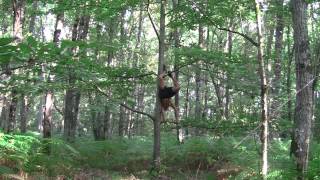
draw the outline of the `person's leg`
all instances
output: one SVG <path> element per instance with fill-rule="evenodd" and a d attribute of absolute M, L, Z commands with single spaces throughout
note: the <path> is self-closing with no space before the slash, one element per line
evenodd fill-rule
<path fill-rule="evenodd" d="M 159 108 L 161 108 L 160 111 L 160 121 L 161 123 L 165 122 L 165 116 L 164 118 L 165 114 L 164 116 L 164 111 L 162 107 Z"/>
<path fill-rule="evenodd" d="M 170 100 L 170 106 L 174 109 L 175 119 L 177 123 L 179 120 L 179 110 Z"/>

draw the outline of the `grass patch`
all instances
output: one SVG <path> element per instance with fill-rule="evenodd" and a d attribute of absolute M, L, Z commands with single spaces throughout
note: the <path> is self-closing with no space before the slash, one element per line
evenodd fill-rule
<path fill-rule="evenodd" d="M 43 150 L 43 141 L 37 134 L 30 133 L 26 135 L 10 135 L 0 134 L 0 174 L 21 174 L 21 172 L 36 176 L 42 175 L 52 177 L 62 176 L 67 177 L 83 176 L 84 177 L 109 177 L 114 179 L 133 176 L 142 179 L 149 179 L 149 172 L 152 160 L 152 155 L 153 141 L 152 137 L 134 137 L 133 139 L 119 138 L 103 141 L 92 141 L 91 139 L 79 138 L 74 144 L 69 144 L 59 138 L 55 138 L 50 141 L 51 153 L 50 155 L 45 154 Z M 214 179 L 218 177 L 223 176 L 233 179 L 259 179 L 260 155 L 260 144 L 252 139 L 248 139 L 239 144 L 242 138 L 226 137 L 222 138 L 200 137 L 195 137 L 186 139 L 185 143 L 180 145 L 176 141 L 175 136 L 168 134 L 162 135 L 161 150 L 162 165 L 161 170 L 163 175 L 176 179 L 196 178 L 201 179 Z M 289 155 L 290 140 L 275 140 L 269 144 L 269 172 L 268 179 L 291 179 L 296 176 L 294 161 Z M 310 165 L 308 177 L 311 179 L 319 179 L 320 170 L 319 166 L 320 162 L 320 144 L 313 144 L 311 147 L 310 160 Z"/>

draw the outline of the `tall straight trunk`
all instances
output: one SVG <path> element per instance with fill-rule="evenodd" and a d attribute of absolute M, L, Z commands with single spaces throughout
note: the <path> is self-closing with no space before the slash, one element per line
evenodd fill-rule
<path fill-rule="evenodd" d="M 126 117 L 125 112 L 125 108 L 122 106 L 118 107 L 120 108 L 119 115 L 118 133 L 119 137 L 124 137 L 125 133 L 125 121 Z"/>
<path fill-rule="evenodd" d="M 195 79 L 196 84 L 195 93 L 195 98 L 196 96 L 195 103 L 195 118 L 198 122 L 201 118 L 201 94 L 200 90 L 201 86 L 201 71 L 199 67 L 200 65 L 198 62 L 196 66 Z M 198 44 L 200 48 L 204 48 L 204 29 L 202 24 L 199 24 L 198 33 Z M 200 133 L 198 128 L 195 129 L 195 134 L 198 135 Z"/>
<path fill-rule="evenodd" d="M 103 140 L 107 137 L 105 136 L 104 119 L 105 117 L 103 116 L 102 111 L 96 108 L 97 106 L 101 106 L 102 103 L 100 95 L 96 94 L 92 93 L 94 94 L 89 94 L 89 102 L 90 106 L 92 126 L 94 138 L 96 140 Z"/>
<path fill-rule="evenodd" d="M 296 98 L 296 102 L 294 120 L 295 121 L 294 126 L 293 147 L 292 151 L 296 157 L 297 169 L 300 174 L 298 179 L 303 179 L 308 167 L 309 146 L 311 134 L 311 127 L 313 107 L 313 95 L 312 86 L 314 78 L 313 75 L 313 71 L 309 47 L 309 43 L 307 23 L 307 2 L 303 0 L 293 0 L 292 3 L 293 24 L 294 34 L 295 57 L 296 71 L 296 89 L 297 93 Z"/>
<path fill-rule="evenodd" d="M 52 112 L 54 100 L 54 95 L 53 90 L 49 89 L 50 90 L 47 90 L 44 96 L 44 100 L 43 118 L 43 124 L 42 122 L 43 128 L 42 126 L 43 132 L 43 138 L 51 138 L 52 116 Z M 57 14 L 56 19 L 55 28 L 53 36 L 53 41 L 58 47 L 59 40 L 60 42 L 61 32 L 63 27 L 64 13 L 59 13 L 61 14 Z M 49 73 L 46 80 L 48 82 L 46 83 L 51 83 L 52 79 L 51 80 Z M 51 147 L 47 146 L 48 153 L 50 152 L 50 148 Z"/>
<path fill-rule="evenodd" d="M 208 111 L 208 106 L 209 92 L 208 77 L 207 73 L 206 75 L 205 73 L 204 80 L 204 84 L 205 90 L 203 98 L 204 103 L 203 103 L 204 105 L 202 113 L 202 118 L 205 119 L 209 116 L 207 115 Z"/>
<path fill-rule="evenodd" d="M 177 139 L 179 143 L 183 143 L 184 139 L 184 135 L 183 130 L 181 127 L 180 123 L 180 119 L 179 112 L 180 112 L 179 105 L 180 98 L 179 91 L 175 96 L 175 105 L 178 110 L 176 111 L 179 111 L 174 113 L 178 113 L 174 116 L 179 118 L 177 120 L 176 118 L 177 123 L 176 127 L 177 133 Z M 180 33 L 178 28 L 175 28 L 173 33 L 174 39 L 174 46 L 175 48 L 179 48 L 180 44 Z M 179 81 L 179 74 L 178 63 L 179 57 L 177 56 L 175 56 L 174 70 L 176 73 L 176 80 Z M 179 0 L 172 0 L 173 8 L 174 9 L 176 9 L 177 8 L 179 4 Z"/>
<path fill-rule="evenodd" d="M 29 102 L 28 101 L 28 96 L 22 95 L 21 100 L 20 117 L 20 129 L 21 133 L 25 133 L 27 130 L 26 125 L 27 127 L 27 122 L 28 108 L 29 110 L 28 106 Z"/>
<path fill-rule="evenodd" d="M 275 30 L 274 27 L 269 27 L 270 29 L 269 28 L 269 33 L 267 39 L 266 49 L 264 50 L 266 50 L 265 54 L 266 60 L 266 72 L 268 76 L 268 77 L 272 77 L 270 76 L 272 73 L 271 74 L 272 70 L 272 63 L 273 61 L 271 60 L 272 56 L 272 52 L 273 48 L 272 47 L 274 38 L 274 34 Z M 268 79 L 268 83 L 270 80 L 271 79 Z"/>
<path fill-rule="evenodd" d="M 157 83 L 156 101 L 155 108 L 155 119 L 153 123 L 154 125 L 154 136 L 153 157 L 153 167 L 154 171 L 158 174 L 160 171 L 160 167 L 161 163 L 160 158 L 160 144 L 161 136 L 160 138 L 161 118 L 161 112 L 160 99 L 158 95 L 159 93 L 159 80 L 158 78 Z M 160 75 L 163 71 L 164 64 L 165 58 L 165 32 L 166 4 L 166 0 L 161 0 L 160 15 L 160 22 L 159 43 L 159 52 L 158 71 L 158 75 Z"/>
<path fill-rule="evenodd" d="M 261 141 L 261 145 L 262 155 L 261 159 L 262 163 L 261 172 L 263 179 L 267 179 L 268 165 L 268 114 L 267 89 L 268 91 L 266 73 L 263 55 L 263 51 L 264 45 L 263 46 L 262 25 L 261 17 L 260 4 L 260 0 L 256 0 L 256 22 L 257 26 L 258 42 L 259 43 L 258 50 L 259 72 L 260 76 L 261 96 L 261 100 L 260 104 L 261 106 L 261 133 L 260 137 Z"/>
<path fill-rule="evenodd" d="M 111 139 L 112 134 L 111 131 L 112 122 L 111 121 L 111 114 L 110 109 L 108 105 L 105 105 L 104 118 L 104 128 L 105 138 L 107 139 Z"/>
<path fill-rule="evenodd" d="M 29 31 L 34 37 L 35 35 L 35 22 L 37 17 L 35 13 L 36 12 L 33 12 L 33 13 L 30 18 L 29 27 Z M 36 0 L 34 2 L 33 0 L 32 7 L 32 11 L 36 11 L 37 11 L 38 7 L 38 1 Z"/>
<path fill-rule="evenodd" d="M 6 133 L 10 133 L 14 130 L 16 122 L 16 110 L 18 101 L 18 97 L 17 97 L 18 95 L 16 90 L 14 90 L 16 89 L 12 90 L 11 95 L 12 97 L 9 109 L 8 123 L 7 124 Z"/>
<path fill-rule="evenodd" d="M 225 100 L 224 115 L 227 120 L 229 118 L 229 114 L 230 98 L 230 81 L 229 83 L 230 76 L 228 71 L 226 74 L 226 85 Z M 233 33 L 229 31 L 227 34 L 227 41 L 225 53 L 226 52 L 228 53 L 228 57 L 231 58 L 232 54 L 233 44 Z M 230 20 L 229 29 L 234 30 L 235 26 L 233 23 L 233 20 Z"/>
<path fill-rule="evenodd" d="M 144 85 L 140 85 L 138 97 L 138 110 L 142 111 L 144 109 L 145 105 L 144 106 L 145 93 L 145 89 Z M 137 129 L 137 134 L 142 135 L 145 131 L 145 124 L 143 120 L 144 120 L 142 115 L 139 115 L 137 119 L 138 123 L 139 122 Z"/>
<path fill-rule="evenodd" d="M 43 138 L 51 138 L 51 134 L 52 118 L 53 98 L 53 93 L 49 91 L 47 91 L 45 99 L 46 99 L 45 104 L 45 108 L 43 114 Z"/>
<path fill-rule="evenodd" d="M 4 94 L 1 98 L 2 102 L 2 105 L 0 119 L 0 128 L 4 130 L 5 128 L 6 130 L 6 126 L 8 125 L 6 125 L 8 117 L 8 108 L 9 104 L 8 103 L 7 98 Z"/>
<path fill-rule="evenodd" d="M 292 59 L 293 60 L 291 49 L 290 36 L 291 33 L 290 32 L 291 27 L 288 26 L 287 29 L 287 49 L 288 59 L 287 76 L 286 83 L 287 91 L 288 101 L 287 103 L 288 119 L 291 123 L 292 119 L 292 103 L 291 86 L 292 82 L 291 77 Z"/>
<path fill-rule="evenodd" d="M 119 120 L 119 127 L 118 132 L 120 137 L 121 137 L 125 136 L 126 126 L 126 120 L 129 120 L 126 117 L 125 112 L 126 114 L 126 109 L 122 106 L 120 106 L 119 113 L 120 111 Z M 125 16 L 126 10 L 123 10 L 121 14 L 120 29 L 120 42 L 123 46 L 124 44 L 126 35 L 125 30 L 126 32 L 125 25 Z M 124 51 L 120 52 L 120 58 L 123 63 L 124 59 Z M 120 60 L 119 63 L 121 63 Z"/>
<path fill-rule="evenodd" d="M 22 30 L 23 26 L 24 11 L 25 1 L 26 0 L 12 0 L 13 10 L 13 36 L 15 39 L 17 43 L 21 42 L 23 38 Z M 16 123 L 16 112 L 18 100 L 18 93 L 14 86 L 13 89 L 11 93 L 11 98 L 12 96 L 11 103 L 9 109 L 9 116 L 6 132 L 9 133 L 13 131 Z M 7 64 L 7 67 L 9 67 L 9 64 Z M 8 73 L 11 74 L 12 72 Z"/>
<path fill-rule="evenodd" d="M 189 98 L 190 90 L 189 92 L 190 86 L 190 79 L 192 78 L 188 78 L 187 83 L 185 98 L 184 108 L 184 112 L 183 115 L 186 120 L 189 116 Z M 185 131 L 185 135 L 188 136 L 189 130 L 188 132 L 188 128 L 186 128 Z"/>
<path fill-rule="evenodd" d="M 75 69 L 71 68 L 70 67 L 69 78 L 69 83 L 71 87 L 70 89 L 67 89 L 65 97 L 65 117 L 64 121 L 65 125 L 64 132 L 65 139 L 71 142 L 75 140 L 77 125 L 80 100 L 81 95 L 79 90 L 75 86 L 76 80 Z M 74 41 L 78 40 L 83 40 L 87 37 L 89 25 L 90 17 L 85 15 L 84 15 L 75 20 L 72 31 L 72 40 Z M 74 50 L 75 55 L 77 53 L 75 49 Z M 84 54 L 80 54 L 81 57 Z"/>
<path fill-rule="evenodd" d="M 27 129 L 26 128 L 28 115 L 29 109 L 29 99 L 28 95 L 23 93 L 21 96 L 21 100 L 20 117 L 20 131 L 23 133 L 25 133 Z M 34 37 L 35 35 L 35 25 L 36 15 L 33 13 L 31 16 L 30 20 L 29 29 L 29 33 L 31 33 Z M 37 0 L 36 2 L 35 0 L 32 5 L 34 11 L 37 10 L 38 4 Z M 27 71 L 27 76 L 29 76 L 29 74 Z M 31 58 L 30 61 L 31 63 Z M 28 64 L 31 65 L 33 64 Z"/>
<path fill-rule="evenodd" d="M 22 32 L 23 28 L 24 9 L 25 5 L 25 0 L 12 0 L 13 10 L 13 38 L 14 36 L 17 40 L 21 41 L 23 38 Z"/>
<path fill-rule="evenodd" d="M 283 38 L 284 21 L 283 18 L 283 0 L 276 0 L 276 4 L 279 9 L 277 12 L 276 18 L 276 22 L 275 43 L 275 53 L 274 74 L 274 78 L 272 88 L 272 93 L 274 97 L 273 101 L 272 102 L 271 108 L 273 112 L 271 117 L 269 118 L 274 119 L 278 119 L 280 115 L 279 111 L 277 110 L 280 104 L 279 100 L 281 84 L 281 62 L 282 58 Z"/>

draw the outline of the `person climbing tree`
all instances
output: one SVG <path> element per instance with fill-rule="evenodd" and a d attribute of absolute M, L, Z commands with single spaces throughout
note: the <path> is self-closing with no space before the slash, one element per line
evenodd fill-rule
<path fill-rule="evenodd" d="M 174 109 L 175 115 L 175 119 L 178 120 L 178 115 L 179 115 L 177 107 L 172 103 L 171 98 L 176 95 L 179 91 L 180 90 L 180 86 L 178 82 L 174 73 L 175 72 L 168 72 L 167 74 L 165 70 L 164 72 L 159 75 L 159 79 L 160 85 L 159 90 L 159 94 L 161 106 L 161 119 L 163 123 L 165 120 L 164 115 L 164 111 L 167 111 L 169 107 L 172 107 Z M 172 79 L 173 83 L 173 87 L 167 87 L 165 84 L 165 78 L 167 75 Z"/>

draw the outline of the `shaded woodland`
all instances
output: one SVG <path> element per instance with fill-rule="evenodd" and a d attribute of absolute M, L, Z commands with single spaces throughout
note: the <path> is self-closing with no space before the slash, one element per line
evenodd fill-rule
<path fill-rule="evenodd" d="M 320 44 L 319 35 L 320 3 L 312 0 L 107 0 L 32 0 L 0 0 L 0 179 L 183 179 L 320 179 L 320 92 L 318 80 L 320 69 Z M 162 73 L 166 87 L 176 86 L 176 79 L 180 87 L 171 99 L 170 106 L 166 112 L 161 95 Z"/>

